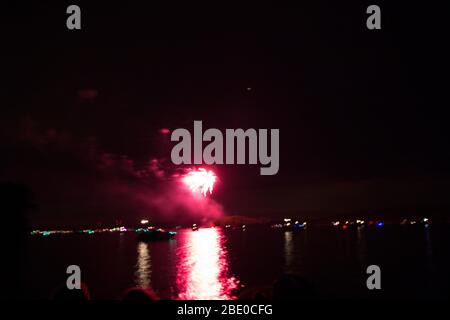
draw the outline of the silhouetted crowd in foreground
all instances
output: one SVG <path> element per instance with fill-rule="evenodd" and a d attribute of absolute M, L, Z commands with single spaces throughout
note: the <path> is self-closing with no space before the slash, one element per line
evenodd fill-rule
<path fill-rule="evenodd" d="M 316 295 L 312 285 L 302 278 L 294 275 L 282 275 L 276 280 L 272 286 L 247 288 L 238 297 L 239 300 L 298 300 L 313 299 Z M 69 289 L 65 286 L 60 287 L 52 296 L 52 300 L 81 301 L 87 301 L 92 299 L 87 285 L 83 283 L 80 289 Z M 153 301 L 160 300 L 159 296 L 149 288 L 141 288 L 135 287 L 125 291 L 121 298 L 124 301 Z"/>
<path fill-rule="evenodd" d="M 69 289 L 64 286 L 58 289 L 52 296 L 53 300 L 72 301 L 84 301 L 91 300 L 91 296 L 88 287 L 83 283 L 80 289 Z M 159 300 L 159 298 L 151 289 L 137 288 L 131 288 L 126 291 L 123 295 L 122 300 L 127 301 L 152 301 Z"/>

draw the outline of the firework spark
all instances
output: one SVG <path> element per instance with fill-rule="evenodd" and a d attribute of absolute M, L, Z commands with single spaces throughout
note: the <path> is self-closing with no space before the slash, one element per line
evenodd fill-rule
<path fill-rule="evenodd" d="M 190 188 L 192 192 L 201 192 L 205 197 L 208 192 L 211 194 L 212 193 L 214 184 L 216 180 L 216 176 L 214 172 L 205 170 L 205 169 L 200 168 L 197 170 L 193 170 L 183 177 L 183 182 Z"/>

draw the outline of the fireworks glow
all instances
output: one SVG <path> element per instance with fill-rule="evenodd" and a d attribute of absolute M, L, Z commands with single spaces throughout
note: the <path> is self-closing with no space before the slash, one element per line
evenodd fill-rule
<path fill-rule="evenodd" d="M 216 176 L 213 171 L 209 170 L 210 171 L 200 168 L 197 170 L 193 170 L 187 173 L 183 178 L 183 182 L 189 187 L 192 192 L 201 192 L 205 197 L 208 192 L 211 194 L 212 193 L 214 184 L 216 180 Z"/>

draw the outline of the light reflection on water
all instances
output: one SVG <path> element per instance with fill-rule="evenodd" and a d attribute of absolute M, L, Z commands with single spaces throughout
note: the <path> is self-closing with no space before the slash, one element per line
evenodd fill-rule
<path fill-rule="evenodd" d="M 146 288 L 151 288 L 152 266 L 152 262 L 150 253 L 152 246 L 167 245 L 167 252 L 172 266 L 176 266 L 174 274 L 175 290 L 170 289 L 170 294 L 173 299 L 194 300 L 206 299 L 210 300 L 219 299 L 224 300 L 235 299 L 234 292 L 239 286 L 239 280 L 230 275 L 228 258 L 225 246 L 225 237 L 221 229 L 213 228 L 207 228 L 196 231 L 184 230 L 178 233 L 176 238 L 164 243 L 147 243 L 139 242 L 137 246 L 137 261 L 135 267 L 135 283 L 137 287 Z M 164 270 L 170 274 L 171 267 Z M 154 263 L 162 263 L 158 259 L 157 257 Z"/>
<path fill-rule="evenodd" d="M 145 288 L 149 288 L 151 284 L 151 258 L 149 250 L 149 245 L 146 243 L 138 242 L 137 249 L 138 253 L 135 276 L 136 274 L 136 283 L 138 287 Z"/>
<path fill-rule="evenodd" d="M 192 299 L 196 300 L 201 299 L 225 299 L 223 300 L 235 299 L 233 292 L 239 285 L 239 280 L 230 275 L 226 249 L 224 245 L 225 240 L 222 229 L 212 228 L 202 229 L 195 232 L 188 232 L 180 234 L 177 240 L 178 244 L 177 253 L 178 257 L 176 281 L 178 292 L 178 299 Z"/>
<path fill-rule="evenodd" d="M 293 255 L 294 251 L 293 244 L 293 232 L 291 231 L 285 231 L 284 234 L 284 250 L 285 264 L 285 268 L 286 272 L 291 272 L 292 270 L 292 265 L 294 257 Z"/>

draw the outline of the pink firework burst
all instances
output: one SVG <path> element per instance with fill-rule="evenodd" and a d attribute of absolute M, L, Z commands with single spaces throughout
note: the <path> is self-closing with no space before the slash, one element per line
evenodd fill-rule
<path fill-rule="evenodd" d="M 206 197 L 207 192 L 212 193 L 214 184 L 216 180 L 216 176 L 213 171 L 210 170 L 208 171 L 202 168 L 197 169 L 199 170 L 193 170 L 187 173 L 183 178 L 183 182 L 190 188 L 192 192 L 201 192 Z"/>

